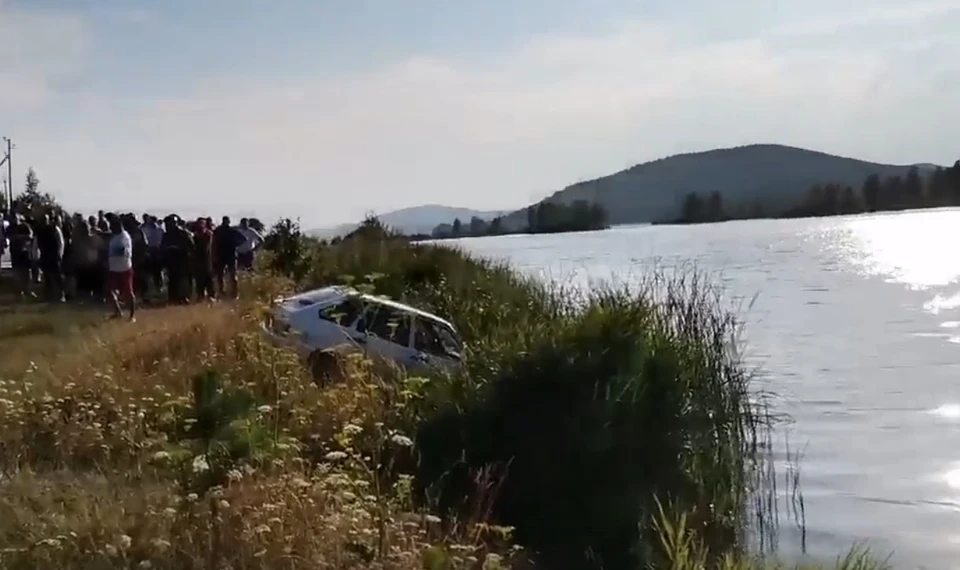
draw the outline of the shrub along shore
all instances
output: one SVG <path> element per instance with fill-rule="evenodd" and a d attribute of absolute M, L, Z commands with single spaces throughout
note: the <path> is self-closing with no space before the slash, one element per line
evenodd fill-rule
<path fill-rule="evenodd" d="M 768 415 L 751 400 L 750 376 L 730 349 L 738 324 L 712 289 L 696 279 L 669 281 L 641 293 L 613 289 L 578 294 L 525 279 L 508 268 L 445 247 L 408 243 L 369 220 L 355 234 L 331 244 L 309 240 L 291 222 L 279 223 L 267 239 L 268 252 L 257 272 L 244 281 L 241 303 L 148 310 L 137 323 L 103 323 L 99 310 L 0 302 L 0 470 L 0 568 L 166 568 L 175 569 L 264 568 L 578 568 L 753 568 L 764 564 L 749 547 L 760 536 L 774 536 L 770 470 L 762 455 L 772 427 Z M 342 381 L 320 389 L 292 354 L 270 347 L 256 329 L 270 299 L 283 292 L 342 282 L 419 306 L 454 321 L 468 344 L 465 372 L 457 377 L 411 378 L 357 358 L 346 359 Z M 863 551 L 855 551 L 838 566 L 870 569 L 876 565 Z"/>

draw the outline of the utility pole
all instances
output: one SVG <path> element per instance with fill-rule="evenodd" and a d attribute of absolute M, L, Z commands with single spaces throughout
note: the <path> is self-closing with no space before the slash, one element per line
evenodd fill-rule
<path fill-rule="evenodd" d="M 14 189 L 12 163 L 12 150 L 13 146 L 11 138 L 5 137 L 3 138 L 6 143 L 6 152 L 3 160 L 0 163 L 0 167 L 6 162 L 7 170 L 7 175 L 8 185 L 7 189 L 8 193 L 7 207 L 8 213 L 11 213 L 13 208 L 13 201 Z"/>

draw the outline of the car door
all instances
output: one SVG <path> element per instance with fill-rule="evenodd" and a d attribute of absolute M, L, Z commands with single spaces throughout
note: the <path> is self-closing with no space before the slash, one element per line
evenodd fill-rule
<path fill-rule="evenodd" d="M 417 316 L 413 322 L 413 329 L 412 348 L 419 363 L 433 370 L 441 369 L 450 371 L 460 364 L 460 347 L 456 346 L 455 337 L 451 337 L 451 332 L 445 330 L 439 323 L 434 320 Z"/>
<path fill-rule="evenodd" d="M 355 325 L 364 311 L 364 304 L 360 298 L 351 296 L 339 303 L 322 308 L 318 311 L 317 320 L 324 325 L 324 334 L 321 342 L 326 346 L 320 348 L 327 348 L 352 341 L 358 334 L 355 329 Z"/>
<path fill-rule="evenodd" d="M 410 348 L 411 323 L 409 314 L 391 306 L 369 301 L 365 310 L 355 329 L 359 336 L 355 338 L 361 343 L 368 354 L 375 354 L 390 359 L 406 366 L 413 361 L 413 352 Z"/>

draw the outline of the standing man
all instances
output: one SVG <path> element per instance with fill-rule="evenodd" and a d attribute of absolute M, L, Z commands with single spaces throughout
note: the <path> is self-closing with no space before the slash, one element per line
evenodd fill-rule
<path fill-rule="evenodd" d="M 7 218 L 6 214 L 2 214 L 4 215 L 0 215 L 0 258 L 2 258 L 6 252 L 7 240 Z"/>
<path fill-rule="evenodd" d="M 156 217 L 148 214 L 143 214 L 144 223 L 142 227 L 147 247 L 147 266 L 152 283 L 152 287 L 158 292 L 162 290 L 163 284 L 163 261 L 161 251 L 161 247 L 165 230 L 160 226 Z"/>
<path fill-rule="evenodd" d="M 31 227 L 19 214 L 15 214 L 9 232 L 11 265 L 20 289 L 20 294 L 23 298 L 35 296 L 32 290 L 32 281 L 31 276 L 34 235 Z"/>
<path fill-rule="evenodd" d="M 221 297 L 226 296 L 225 277 L 229 279 L 230 289 L 230 295 L 235 299 L 238 294 L 237 267 L 238 263 L 238 247 L 244 242 L 245 238 L 241 233 L 231 226 L 231 221 L 228 216 L 224 216 L 220 225 L 213 231 L 213 252 L 215 263 L 215 272 L 217 280 L 218 292 Z"/>
<path fill-rule="evenodd" d="M 72 253 L 70 264 L 73 268 L 73 273 L 76 293 L 81 294 L 84 298 L 99 297 L 104 293 L 103 278 L 103 270 L 101 266 L 100 253 L 103 246 L 101 238 L 95 233 L 91 233 L 89 224 L 81 217 L 74 229 Z"/>
<path fill-rule="evenodd" d="M 97 230 L 104 233 L 108 232 L 111 226 L 110 221 L 110 216 L 106 215 L 103 210 L 99 210 L 96 225 Z"/>
<path fill-rule="evenodd" d="M 195 224 L 194 233 L 194 277 L 197 299 L 201 300 L 205 299 L 212 300 L 216 295 L 214 290 L 213 279 L 212 250 L 213 234 L 207 224 L 204 218 L 198 218 Z"/>
<path fill-rule="evenodd" d="M 134 214 L 121 215 L 121 223 L 125 231 L 130 235 L 133 246 L 133 255 L 134 291 L 136 296 L 143 301 L 146 297 L 149 280 L 149 273 L 147 269 L 147 247 L 145 235 Z"/>
<path fill-rule="evenodd" d="M 53 221 L 49 214 L 42 214 L 37 230 L 37 248 L 39 252 L 39 265 L 43 276 L 44 288 L 48 300 L 65 302 L 65 295 L 63 273 L 63 260 L 65 249 L 65 241 L 60 224 Z"/>
<path fill-rule="evenodd" d="M 164 262 L 168 277 L 168 294 L 170 302 L 176 304 L 188 303 L 190 298 L 191 268 L 190 260 L 193 253 L 193 239 L 191 235 L 184 227 L 176 215 L 170 215 L 165 220 L 165 232 L 163 238 L 162 247 Z"/>
<path fill-rule="evenodd" d="M 123 314 L 121 303 L 121 298 L 129 304 L 129 318 L 130 322 L 135 322 L 136 302 L 134 291 L 133 258 L 133 245 L 131 237 L 124 229 L 120 219 L 114 216 L 109 223 L 112 236 L 108 245 L 108 286 L 115 310 L 114 317 L 121 318 Z"/>
<path fill-rule="evenodd" d="M 255 251 L 264 242 L 264 237 L 257 230 L 250 226 L 247 217 L 240 220 L 240 226 L 238 230 L 244 239 L 243 243 L 238 247 L 238 264 L 241 270 L 249 270 L 253 268 L 255 257 Z"/>

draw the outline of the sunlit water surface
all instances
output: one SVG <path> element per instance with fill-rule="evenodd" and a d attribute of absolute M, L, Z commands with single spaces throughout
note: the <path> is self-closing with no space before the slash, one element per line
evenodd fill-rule
<path fill-rule="evenodd" d="M 459 240 L 461 246 L 477 254 L 506 259 L 524 272 L 587 288 L 595 280 L 639 281 L 650 268 L 689 267 L 691 262 L 723 284 L 730 298 L 752 301 L 741 303 L 750 362 L 762 367 L 758 385 L 776 393 L 775 406 L 795 420 L 778 431 L 777 439 L 804 453 L 799 467 L 806 509 L 807 547 L 814 554 L 833 556 L 866 539 L 877 552 L 893 553 L 892 564 L 905 567 L 960 568 L 960 210 L 930 211 L 822 219 L 738 222 L 693 226 L 634 226 L 599 232 L 544 236 L 516 236 Z M 798 544 L 798 533 L 785 523 L 781 525 L 781 542 L 788 551 Z"/>

